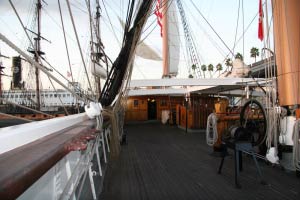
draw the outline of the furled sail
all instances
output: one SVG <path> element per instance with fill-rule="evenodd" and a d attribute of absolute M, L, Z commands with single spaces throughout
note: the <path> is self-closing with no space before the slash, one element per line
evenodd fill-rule
<path fill-rule="evenodd" d="M 300 51 L 299 53 L 300 45 L 300 0 L 290 0 L 286 1 L 278 0 L 273 0 L 274 29 L 276 59 L 278 79 L 278 88 L 280 105 L 284 106 L 300 104 Z"/>
<path fill-rule="evenodd" d="M 177 11 L 175 1 L 164 0 L 161 2 L 162 6 L 162 16 L 163 14 L 162 24 L 163 50 L 163 77 L 176 76 L 178 72 L 178 67 L 180 56 L 180 40 L 178 24 L 179 23 L 177 15 Z"/>

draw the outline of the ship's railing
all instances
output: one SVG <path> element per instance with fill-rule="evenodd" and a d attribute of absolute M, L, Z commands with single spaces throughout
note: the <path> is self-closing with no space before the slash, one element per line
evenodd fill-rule
<path fill-rule="evenodd" d="M 0 146 L 5 145 L 1 147 L 0 160 L 0 199 L 80 199 L 80 195 L 82 199 L 96 199 L 100 193 L 103 180 L 103 170 L 107 160 L 107 149 L 109 152 L 108 135 L 110 128 L 108 124 L 106 129 L 100 130 L 96 127 L 97 120 L 89 120 L 84 113 L 74 116 L 63 117 L 60 119 L 53 119 L 21 125 L 0 130 Z"/>

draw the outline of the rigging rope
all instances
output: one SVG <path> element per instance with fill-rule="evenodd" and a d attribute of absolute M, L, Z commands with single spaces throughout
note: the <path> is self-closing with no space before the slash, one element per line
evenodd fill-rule
<path fill-rule="evenodd" d="M 108 106 L 114 103 L 115 97 L 119 93 L 121 88 L 124 83 L 123 79 L 127 73 L 128 68 L 132 65 L 134 53 L 135 53 L 136 47 L 141 35 L 142 29 L 148 16 L 150 11 L 150 7 L 154 5 L 152 1 L 143 1 L 140 7 L 136 17 L 131 28 L 129 29 L 130 24 L 129 23 L 130 19 L 127 19 L 125 30 L 129 30 L 126 33 L 125 31 L 122 48 L 115 62 L 114 62 L 103 89 L 101 95 L 100 100 L 103 106 Z M 127 16 L 132 16 L 132 9 L 130 9 Z M 135 6 L 131 3 L 131 7 Z"/>
<path fill-rule="evenodd" d="M 0 116 L 1 115 L 13 118 L 18 119 L 29 122 L 32 122 L 34 120 L 30 120 L 25 118 L 17 117 L 17 116 L 4 113 L 0 112 Z"/>
<path fill-rule="evenodd" d="M 40 69 L 42 71 L 47 75 L 49 76 L 56 82 L 64 88 L 75 96 L 79 99 L 85 102 L 86 102 L 86 99 L 83 98 L 77 94 L 72 90 L 60 81 L 54 76 L 50 73 L 40 64 L 35 61 L 29 56 L 20 49 L 9 40 L 3 35 L 0 32 L 0 39 L 17 52 L 22 56 L 29 62 L 32 64 L 32 67 L 36 67 Z"/>
<path fill-rule="evenodd" d="M 11 0 L 9 0 L 9 2 L 15 13 L 22 27 L 22 28 L 24 31 L 30 43 L 33 48 L 35 56 L 39 59 L 40 59 L 40 56 L 39 56 L 37 51 L 35 47 L 34 49 L 34 44 L 33 44 L 31 39 L 28 34 L 24 25 L 15 7 Z M 39 61 L 40 63 L 40 60 Z"/>
<path fill-rule="evenodd" d="M 30 43 L 33 48 L 35 56 L 37 59 L 38 64 L 41 65 L 41 56 L 39 56 L 39 52 L 38 54 L 36 47 L 35 49 L 31 39 L 28 34 L 24 25 L 16 9 L 11 0 L 9 0 L 9 2 L 13 9 L 23 29 Z M 40 96 L 39 98 L 39 93 L 37 93 L 38 105 L 40 104 L 39 100 Z M 36 72 L 34 73 L 38 73 L 38 71 L 39 67 L 37 65 L 36 68 Z M 37 84 L 40 83 L 39 79 L 38 81 L 37 79 Z M 5 38 L 1 39 L 4 41 Z M 13 48 L 12 45 L 11 47 Z"/>
<path fill-rule="evenodd" d="M 200 78 L 202 77 L 201 71 L 200 69 L 201 61 L 198 56 L 199 53 L 198 52 L 190 29 L 189 24 L 186 17 L 185 12 L 182 5 L 181 0 L 177 0 L 177 6 L 179 10 L 183 27 L 186 44 L 187 51 L 191 58 L 191 64 L 196 66 L 196 69 L 195 67 L 197 77 Z"/>
<path fill-rule="evenodd" d="M 279 131 L 280 127 L 279 128 L 280 122 L 280 117 L 282 114 L 283 108 L 279 109 L 278 104 L 276 90 L 277 92 L 277 82 L 276 77 L 275 70 L 272 65 L 270 52 L 268 51 L 264 58 L 266 61 L 265 66 L 265 70 L 266 78 L 265 76 L 266 86 L 266 93 L 265 102 L 267 110 L 266 109 L 267 117 L 267 133 L 266 144 L 268 149 L 270 149 L 273 145 L 277 151 L 278 143 L 278 133 L 284 133 Z M 270 42 L 269 37 L 266 41 L 264 37 L 264 47 L 265 47 L 269 49 L 271 45 L 270 46 Z M 266 18 L 267 26 L 268 24 L 268 12 L 265 13 Z M 267 9 L 267 4 L 265 3 L 266 11 Z M 270 31 L 269 27 L 266 30 Z"/>
<path fill-rule="evenodd" d="M 48 77 L 48 78 L 55 92 L 55 93 L 57 96 L 66 114 L 66 115 L 70 115 L 69 114 L 67 110 L 60 97 L 60 95 L 58 95 L 58 93 L 54 85 L 52 80 L 51 80 L 49 76 Z"/>
<path fill-rule="evenodd" d="M 234 56 L 233 52 L 231 50 L 225 42 L 216 31 L 209 22 L 204 16 L 202 13 L 197 7 L 194 3 L 193 0 L 190 0 L 193 5 L 200 15 L 205 21 L 217 36 L 223 44 L 229 51 L 233 56 Z"/>
<path fill-rule="evenodd" d="M 4 98 L 0 98 L 1 101 L 4 101 L 8 103 L 24 109 L 26 109 L 33 112 L 49 116 L 50 117 L 54 117 L 54 116 L 44 112 L 39 111 L 35 109 L 34 109 L 24 106 L 21 105 L 8 100 Z"/>
<path fill-rule="evenodd" d="M 69 11 L 70 16 L 72 24 L 76 38 L 77 43 L 81 57 L 85 72 L 88 83 L 89 88 L 93 96 L 93 90 L 91 84 L 90 79 L 88 75 L 86 64 L 83 57 L 83 54 L 79 39 L 75 24 L 72 12 L 70 5 L 69 0 L 66 0 L 68 9 Z"/>
<path fill-rule="evenodd" d="M 244 36 L 245 34 L 248 30 L 256 18 L 258 16 L 259 12 L 257 12 L 250 22 L 246 28 L 246 30 L 245 28 L 242 34 L 239 38 L 234 44 L 233 48 L 233 50 L 236 46 Z M 232 54 L 232 52 L 230 52 L 225 56 L 224 61 L 227 59 L 230 54 Z"/>
<path fill-rule="evenodd" d="M 240 8 L 240 0 L 239 0 L 238 7 L 238 13 L 236 25 L 235 36 L 234 41 L 234 45 L 232 51 L 234 55 L 235 46 L 237 37 L 238 28 L 239 24 Z"/>
<path fill-rule="evenodd" d="M 74 84 L 74 81 L 72 69 L 70 59 L 68 47 L 67 43 L 65 30 L 64 25 L 64 23 L 62 15 L 60 0 L 58 0 L 59 11 L 60 15 L 62 29 L 63 31 L 64 41 L 66 49 L 67 56 L 69 67 L 70 72 L 72 81 Z"/>
<path fill-rule="evenodd" d="M 105 4 L 104 0 L 102 0 L 105 12 L 108 18 L 109 22 L 110 25 L 114 36 L 118 43 L 119 45 L 120 43 L 120 42 L 116 34 L 114 29 L 110 18 L 106 7 Z"/>

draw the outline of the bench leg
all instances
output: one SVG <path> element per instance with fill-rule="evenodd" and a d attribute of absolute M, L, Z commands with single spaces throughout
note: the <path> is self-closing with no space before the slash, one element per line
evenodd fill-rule
<path fill-rule="evenodd" d="M 224 162 L 224 160 L 228 153 L 227 154 L 227 149 L 226 145 L 223 145 L 221 146 L 222 150 L 222 155 L 221 153 L 222 157 L 221 162 L 219 166 L 218 173 L 219 174 L 221 174 L 221 172 Z"/>
<path fill-rule="evenodd" d="M 223 165 L 225 157 L 226 156 L 223 156 L 221 162 L 219 166 L 218 174 L 221 174 L 221 172 Z"/>
<path fill-rule="evenodd" d="M 240 168 L 239 163 L 240 162 L 239 159 L 239 152 L 241 152 L 235 149 L 234 151 L 235 157 L 234 161 L 235 163 L 235 184 L 237 188 L 241 188 L 241 187 L 238 181 L 239 172 Z"/>
<path fill-rule="evenodd" d="M 239 161 L 239 171 L 242 171 L 243 169 L 242 155 L 242 151 L 238 151 Z"/>

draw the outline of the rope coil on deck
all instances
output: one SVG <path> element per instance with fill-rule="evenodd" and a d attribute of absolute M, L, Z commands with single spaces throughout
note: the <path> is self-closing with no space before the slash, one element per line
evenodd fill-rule
<path fill-rule="evenodd" d="M 299 119 L 295 122 L 293 132 L 293 144 L 294 142 L 293 149 L 293 164 L 297 170 L 300 170 L 300 144 L 299 146 L 300 140 L 299 136 L 300 134 L 300 119 Z"/>
<path fill-rule="evenodd" d="M 218 138 L 217 125 L 217 117 L 215 113 L 211 113 L 208 117 L 207 120 L 206 137 L 206 141 L 209 146 L 213 146 L 215 142 L 216 142 Z"/>

